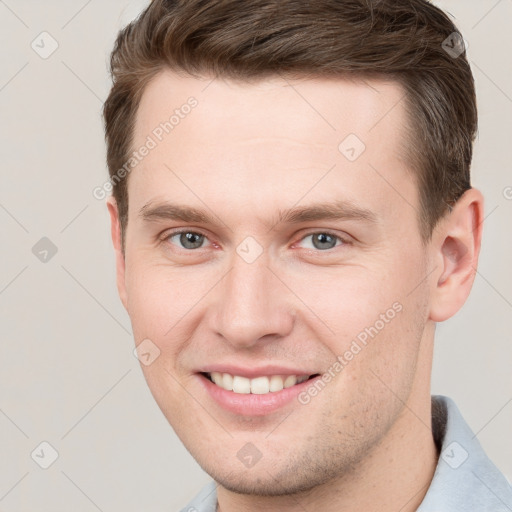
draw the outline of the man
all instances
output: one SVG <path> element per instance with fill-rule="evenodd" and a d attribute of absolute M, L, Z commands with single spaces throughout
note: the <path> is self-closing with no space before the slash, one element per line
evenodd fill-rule
<path fill-rule="evenodd" d="M 507 482 L 484 453 L 450 398 L 429 396 L 435 324 L 453 316 L 463 306 L 473 284 L 482 235 L 483 197 L 470 183 L 469 172 L 477 120 L 473 79 L 459 33 L 446 15 L 426 1 L 154 0 L 140 16 L 119 34 L 112 56 L 113 87 L 104 107 L 108 164 L 114 196 L 108 201 L 121 299 L 130 316 L 144 374 L 156 402 L 188 450 L 213 480 L 183 511 L 409 511 L 512 510 L 512 493 Z"/>

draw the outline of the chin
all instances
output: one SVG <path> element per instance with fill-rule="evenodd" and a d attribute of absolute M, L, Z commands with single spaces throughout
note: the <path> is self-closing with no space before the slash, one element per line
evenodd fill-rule
<path fill-rule="evenodd" d="M 201 464 L 202 468 L 220 485 L 227 490 L 238 494 L 268 497 L 288 496 L 295 494 L 307 495 L 312 490 L 338 477 L 344 471 L 338 467 L 313 467 L 303 464 L 297 465 L 297 461 L 295 463 L 282 468 L 276 467 L 275 463 L 260 467 L 246 468 L 240 463 L 240 467 L 220 468 L 218 466 Z"/>

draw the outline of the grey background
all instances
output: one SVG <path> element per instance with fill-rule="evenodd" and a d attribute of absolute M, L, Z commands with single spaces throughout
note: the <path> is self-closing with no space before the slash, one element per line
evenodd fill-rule
<path fill-rule="evenodd" d="M 117 31 L 140 12 L 146 2 L 84 0 L 56 1 L 0 0 L 1 66 L 0 70 L 1 152 L 0 224 L 1 228 L 0 307 L 2 341 L 0 363 L 0 511 L 178 511 L 208 479 L 181 444 L 152 399 L 133 351 L 130 321 L 117 296 L 114 261 L 105 203 L 94 198 L 91 190 L 103 184 L 107 176 L 100 109 L 110 87 L 106 63 Z M 438 327 L 433 375 L 433 393 L 451 396 L 498 467 L 512 480 L 512 364 L 512 288 L 512 187 L 510 167 L 512 160 L 512 72 L 510 63 L 512 0 L 436 1 L 454 16 L 467 41 L 478 90 L 480 126 L 473 167 L 473 182 L 486 196 L 486 219 L 480 264 L 473 291 L 462 312 Z M 47 31 L 59 46 L 46 60 L 31 48 L 33 41 L 48 52 L 52 43 L 42 32 Z M 51 450 L 38 445 L 47 440 L 60 454 L 47 470 L 38 465 L 50 462 Z M 38 242 L 46 236 L 58 250 L 54 256 L 47 241 Z"/>

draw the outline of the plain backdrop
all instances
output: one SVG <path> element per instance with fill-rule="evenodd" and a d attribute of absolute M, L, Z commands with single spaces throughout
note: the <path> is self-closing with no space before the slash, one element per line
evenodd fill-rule
<path fill-rule="evenodd" d="M 92 190 L 107 179 L 101 108 L 110 86 L 106 63 L 118 30 L 139 13 L 146 3 L 142 1 L 57 0 L 50 1 L 0 0 L 1 67 L 0 72 L 1 174 L 0 201 L 1 251 L 0 282 L 1 353 L 0 362 L 0 510 L 4 512 L 51 511 L 177 511 L 210 479 L 188 454 L 152 399 L 134 354 L 130 323 L 117 295 L 114 261 L 105 202 L 93 198 Z M 472 293 L 463 310 L 437 328 L 432 393 L 452 396 L 490 457 L 508 478 L 512 479 L 512 341 L 512 225 L 512 75 L 510 53 L 512 46 L 512 0 L 446 0 L 435 2 L 448 11 L 464 34 L 477 86 L 480 121 L 473 166 L 473 185 L 482 190 L 486 199 L 486 217 L 480 265 Z M 47 469 L 41 468 L 58 456 Z"/>

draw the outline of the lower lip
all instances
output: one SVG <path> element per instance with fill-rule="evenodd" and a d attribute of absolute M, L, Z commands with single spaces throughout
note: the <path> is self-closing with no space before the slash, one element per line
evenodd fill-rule
<path fill-rule="evenodd" d="M 244 394 L 226 390 L 216 385 L 203 375 L 198 373 L 200 381 L 213 400 L 225 409 L 235 414 L 250 416 L 263 416 L 278 410 L 293 401 L 303 391 L 317 380 L 320 376 L 308 380 L 277 392 L 271 392 L 264 394 Z M 300 404 L 297 398 L 296 403 Z"/>

